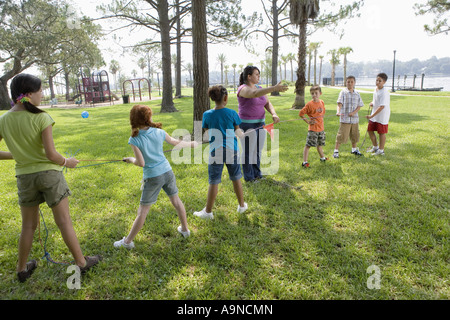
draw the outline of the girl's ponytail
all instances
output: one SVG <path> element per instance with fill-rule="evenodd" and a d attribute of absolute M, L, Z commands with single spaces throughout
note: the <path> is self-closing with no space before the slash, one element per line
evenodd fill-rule
<path fill-rule="evenodd" d="M 27 111 L 35 114 L 44 112 L 44 111 L 35 106 L 27 100 L 28 99 L 24 96 L 28 93 L 33 93 L 38 92 L 41 88 L 41 84 L 42 84 L 40 79 L 32 75 L 28 74 L 20 74 L 15 76 L 11 82 L 10 89 L 11 93 L 11 97 L 14 103 L 21 102 L 24 106 Z"/>
<path fill-rule="evenodd" d="M 152 112 L 151 108 L 145 105 L 134 105 L 131 110 L 130 113 L 131 137 L 136 137 L 139 133 L 139 128 L 147 126 L 162 129 L 162 123 L 155 123 L 151 121 L 152 116 Z"/>

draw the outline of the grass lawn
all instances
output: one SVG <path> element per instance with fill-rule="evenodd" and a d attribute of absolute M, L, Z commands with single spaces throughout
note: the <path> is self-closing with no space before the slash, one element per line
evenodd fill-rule
<path fill-rule="evenodd" d="M 331 158 L 339 121 L 334 115 L 339 90 L 326 88 L 322 97 L 328 110 L 325 120 L 327 143 L 324 149 L 329 161 L 322 164 L 315 148 L 310 151 L 311 168 L 302 170 L 300 161 L 308 126 L 302 121 L 289 121 L 274 126 L 279 132 L 279 150 L 271 150 L 272 142 L 267 140 L 269 156 L 279 153 L 279 171 L 256 184 L 244 184 L 244 195 L 250 209 L 243 215 L 236 213 L 237 201 L 225 169 L 214 209 L 214 221 L 205 221 L 191 215 L 205 206 L 208 181 L 207 164 L 174 164 L 170 153 L 166 153 L 177 179 L 180 197 L 185 205 L 192 235 L 186 240 L 175 230 L 180 222 L 164 191 L 150 211 L 145 226 L 135 239 L 136 249 L 130 250 L 113 248 L 113 242 L 126 235 L 135 219 L 140 197 L 141 168 L 121 162 L 81 168 L 92 163 L 82 162 L 77 169 L 68 169 L 65 175 L 72 192 L 70 203 L 72 220 L 85 255 L 102 254 L 105 260 L 82 277 L 80 290 L 68 290 L 66 266 L 45 263 L 37 231 L 30 257 L 39 260 L 35 274 L 24 284 L 17 282 L 15 270 L 21 223 L 13 161 L 0 161 L 0 298 L 8 299 L 287 299 L 450 299 L 450 278 L 449 157 L 450 97 L 391 96 L 391 117 L 384 158 L 351 156 L 349 143 L 341 146 L 341 159 Z M 128 115 L 132 104 L 85 109 L 45 109 L 56 121 L 53 131 L 57 150 L 61 153 L 77 154 L 77 159 L 120 159 L 133 153 L 127 143 L 130 132 Z M 179 113 L 159 114 L 159 99 L 147 103 L 154 109 L 154 122 L 163 122 L 163 128 L 171 135 L 176 128 L 192 131 L 192 97 L 174 100 Z M 72 261 L 71 257 L 54 222 L 50 209 L 44 203 L 41 207 L 49 233 L 47 249 L 55 261 Z M 298 119 L 298 111 L 289 110 L 295 97 L 291 90 L 279 97 L 269 97 L 282 120 Z M 363 92 L 364 107 L 360 113 L 361 143 L 365 135 L 367 107 L 373 95 Z M 366 272 L 370 266 L 378 266 L 381 276 L 380 289 L 369 289 L 367 283 L 373 272 Z M 237 110 L 236 94 L 230 94 L 229 107 Z M 90 117 L 84 120 L 80 113 L 89 110 Z M 0 141 L 0 150 L 7 150 L 5 142 Z M 46 237 L 41 218 L 41 238 Z M 371 146 L 368 136 L 363 149 Z"/>

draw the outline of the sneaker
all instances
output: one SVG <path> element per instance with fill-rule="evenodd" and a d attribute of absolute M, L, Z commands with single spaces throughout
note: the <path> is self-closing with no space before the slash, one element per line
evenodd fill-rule
<path fill-rule="evenodd" d="M 94 255 L 96 256 L 85 256 L 86 264 L 84 267 L 80 267 L 80 270 L 82 274 L 84 274 L 92 267 L 97 264 L 103 259 L 102 256 L 98 255 Z"/>
<path fill-rule="evenodd" d="M 248 206 L 246 202 L 244 202 L 244 207 L 242 207 L 239 205 L 238 204 L 237 212 L 240 213 L 244 213 L 248 208 Z"/>
<path fill-rule="evenodd" d="M 378 149 L 377 151 L 372 154 L 372 155 L 376 156 L 379 155 L 384 156 L 385 155 L 384 150 L 382 150 Z"/>
<path fill-rule="evenodd" d="M 366 152 L 368 153 L 372 153 L 376 152 L 379 148 L 378 147 L 374 147 L 373 145 L 373 147 L 367 150 Z"/>
<path fill-rule="evenodd" d="M 208 213 L 206 211 L 206 207 L 204 208 L 200 211 L 199 212 L 195 212 L 193 213 L 194 215 L 203 219 L 213 219 L 214 217 L 212 212 Z"/>
<path fill-rule="evenodd" d="M 135 246 L 133 241 L 128 244 L 126 243 L 125 242 L 126 237 L 122 237 L 124 238 L 118 241 L 114 242 L 114 247 L 118 248 L 123 246 L 124 247 L 128 249 L 133 249 Z"/>
<path fill-rule="evenodd" d="M 324 162 L 330 159 L 327 157 L 324 158 L 320 158 L 321 163 L 322 162 Z"/>
<path fill-rule="evenodd" d="M 339 158 L 339 152 L 334 152 L 333 155 L 334 158 Z"/>
<path fill-rule="evenodd" d="M 354 150 L 356 151 L 352 151 L 351 153 L 357 156 L 363 156 L 363 154 L 358 150 Z"/>
<path fill-rule="evenodd" d="M 25 282 L 32 274 L 37 267 L 37 262 L 36 260 L 32 260 L 28 262 L 27 261 L 25 271 L 22 271 L 17 273 L 18 279 L 21 283 Z"/>
<path fill-rule="evenodd" d="M 182 231 L 182 226 L 180 226 L 182 225 L 178 226 L 177 230 L 184 238 L 188 238 L 190 236 L 190 232 L 189 228 L 187 231 Z"/>
<path fill-rule="evenodd" d="M 303 162 L 305 163 L 302 163 L 302 167 L 307 168 L 311 167 L 309 166 L 311 165 L 307 162 Z"/>

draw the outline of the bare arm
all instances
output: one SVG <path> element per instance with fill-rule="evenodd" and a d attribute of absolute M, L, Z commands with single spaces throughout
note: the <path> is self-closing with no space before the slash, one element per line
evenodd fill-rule
<path fill-rule="evenodd" d="M 11 153 L 9 152 L 4 151 L 0 151 L 0 160 L 9 160 L 13 159 L 13 157 Z M 0 140 L 1 142 L 2 138 L 0 135 Z"/>
<path fill-rule="evenodd" d="M 351 117 L 357 115 L 361 108 L 359 105 L 353 112 L 349 113 L 350 118 Z"/>
<path fill-rule="evenodd" d="M 185 141 L 177 139 L 176 139 L 172 137 L 166 133 L 166 136 L 165 141 L 170 144 L 178 148 L 183 148 L 188 147 L 195 148 L 198 144 L 198 142 L 194 141 Z"/>
<path fill-rule="evenodd" d="M 337 105 L 337 109 L 336 116 L 340 116 L 341 115 L 340 111 L 342 107 L 342 103 L 338 103 Z"/>
<path fill-rule="evenodd" d="M 131 145 L 131 147 L 133 150 L 135 157 L 126 157 L 122 160 L 128 163 L 131 163 L 135 165 L 140 167 L 144 167 L 145 165 L 145 161 L 143 157 L 142 153 L 139 148 L 133 145 Z"/>
<path fill-rule="evenodd" d="M 274 108 L 270 101 L 268 100 L 267 104 L 264 106 L 268 112 L 272 115 L 273 121 L 275 123 L 276 123 L 280 122 L 280 118 L 278 117 Z"/>
<path fill-rule="evenodd" d="M 75 168 L 79 162 L 76 158 L 66 158 L 64 157 L 56 151 L 52 134 L 52 125 L 50 125 L 42 131 L 42 140 L 46 156 L 50 161 L 55 163 L 61 166 L 65 166 L 69 168 Z"/>
<path fill-rule="evenodd" d="M 241 130 L 239 126 L 234 126 L 236 136 L 240 138 L 242 138 L 244 135 L 244 133 L 242 129 Z"/>
<path fill-rule="evenodd" d="M 384 106 L 380 106 L 375 112 L 375 113 L 371 115 L 367 115 L 366 118 L 369 119 L 373 118 L 374 117 L 381 112 L 384 108 Z"/>
<path fill-rule="evenodd" d="M 251 88 L 247 86 L 243 87 L 239 93 L 240 98 L 241 97 L 248 98 L 255 98 L 263 96 L 269 93 L 277 91 L 278 92 L 284 92 L 288 90 L 288 86 L 283 85 L 282 86 L 280 81 L 277 85 L 265 88 Z"/>

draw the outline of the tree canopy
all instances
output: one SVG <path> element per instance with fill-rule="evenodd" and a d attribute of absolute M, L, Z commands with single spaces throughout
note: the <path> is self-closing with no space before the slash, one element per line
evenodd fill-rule
<path fill-rule="evenodd" d="M 6 63 L 7 67 L 0 79 L 0 109 L 10 109 L 10 101 L 7 89 L 7 83 L 11 78 L 35 64 L 47 69 L 65 69 L 69 72 L 69 67 L 76 69 L 83 65 L 103 64 L 100 51 L 95 44 L 100 36 L 100 28 L 81 16 L 75 25 L 72 16 L 73 12 L 67 2 L 52 0 L 48 1 L 38 0 L 23 0 L 21 1 L 3 1 L 0 10 L 0 62 Z"/>

